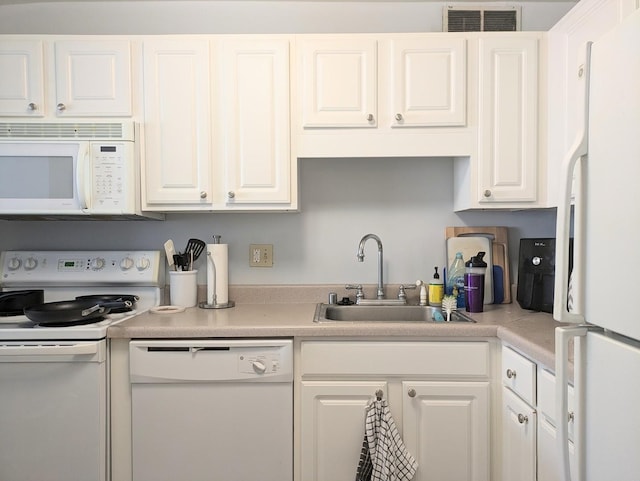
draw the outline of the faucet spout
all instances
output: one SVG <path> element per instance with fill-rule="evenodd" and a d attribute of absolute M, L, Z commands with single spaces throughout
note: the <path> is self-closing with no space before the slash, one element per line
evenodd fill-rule
<path fill-rule="evenodd" d="M 364 247 L 367 240 L 372 239 L 376 241 L 378 249 L 378 276 L 377 299 L 384 299 L 383 278 L 383 247 L 381 239 L 377 235 L 373 234 L 366 234 L 360 241 L 358 248 L 357 255 L 357 259 L 359 262 L 363 262 L 365 257 L 364 252 Z"/>

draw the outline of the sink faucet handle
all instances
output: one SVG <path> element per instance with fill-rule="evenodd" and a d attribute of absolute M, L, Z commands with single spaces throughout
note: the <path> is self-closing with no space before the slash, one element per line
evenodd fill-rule
<path fill-rule="evenodd" d="M 362 299 L 364 299 L 364 295 L 362 285 L 358 284 L 357 285 L 351 284 L 349 284 L 344 287 L 348 290 L 356 290 L 356 303 L 357 303 Z"/>
<path fill-rule="evenodd" d="M 411 284 L 405 285 L 401 284 L 399 287 L 398 296 L 397 296 L 399 300 L 404 300 L 406 301 L 407 296 L 405 290 L 409 289 L 410 290 L 416 289 L 416 285 L 415 284 Z"/>

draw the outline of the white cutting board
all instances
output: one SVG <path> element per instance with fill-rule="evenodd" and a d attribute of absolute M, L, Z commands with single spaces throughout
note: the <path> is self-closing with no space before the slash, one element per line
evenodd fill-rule
<path fill-rule="evenodd" d="M 491 240 L 487 237 L 477 236 L 460 236 L 458 237 L 451 237 L 447 239 L 447 272 L 454 260 L 457 252 L 461 252 L 465 263 L 470 260 L 471 256 L 476 256 L 478 252 L 485 252 L 484 260 L 487 264 L 487 270 L 485 276 L 485 281 L 484 304 L 489 304 L 493 303 L 493 269 Z"/>

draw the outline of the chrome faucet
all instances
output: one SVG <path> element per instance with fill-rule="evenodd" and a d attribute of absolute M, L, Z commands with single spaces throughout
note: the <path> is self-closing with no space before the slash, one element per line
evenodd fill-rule
<path fill-rule="evenodd" d="M 368 239 L 372 239 L 376 241 L 378 248 L 378 276 L 377 299 L 384 299 L 383 280 L 383 248 L 382 243 L 379 237 L 374 234 L 366 234 L 360 241 L 358 248 L 357 254 L 357 258 L 358 262 L 363 262 L 365 257 L 364 252 L 364 248 L 365 244 Z"/>

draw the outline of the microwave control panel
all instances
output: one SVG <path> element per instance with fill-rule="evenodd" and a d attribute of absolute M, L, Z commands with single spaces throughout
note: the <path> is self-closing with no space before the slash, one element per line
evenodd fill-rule
<path fill-rule="evenodd" d="M 91 144 L 91 165 L 92 173 L 91 180 L 92 184 L 91 195 L 93 208 L 99 210 L 125 210 L 133 199 L 129 199 L 133 191 L 129 185 L 133 186 L 135 181 L 134 150 L 133 142 L 122 141 L 110 143 L 103 142 Z"/>

